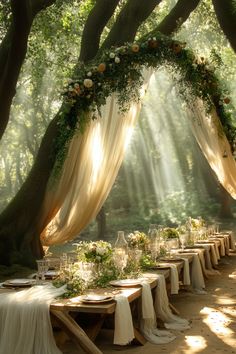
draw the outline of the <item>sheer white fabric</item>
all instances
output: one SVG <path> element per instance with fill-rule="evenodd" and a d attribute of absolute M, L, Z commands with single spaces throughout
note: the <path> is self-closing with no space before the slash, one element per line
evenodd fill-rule
<path fill-rule="evenodd" d="M 235 200 L 236 198 L 236 164 L 228 141 L 224 133 L 220 122 L 215 110 L 213 109 L 210 114 L 207 114 L 203 106 L 203 102 L 199 100 L 194 101 L 191 107 L 190 124 L 194 135 L 202 151 L 211 167 L 216 174 L 218 179 L 221 184 Z"/>
<path fill-rule="evenodd" d="M 120 294 L 115 296 L 116 303 L 115 318 L 114 338 L 113 343 L 119 345 L 126 345 L 130 343 L 134 338 L 134 333 L 132 317 L 130 306 L 127 297 L 123 295 Z"/>
<path fill-rule="evenodd" d="M 165 327 L 168 329 L 178 330 L 182 330 L 189 329 L 190 327 L 189 322 L 185 319 L 181 318 L 178 316 L 173 314 L 169 306 L 169 302 L 166 289 L 166 285 L 164 275 L 158 273 L 157 277 L 158 283 L 157 281 L 156 294 L 154 303 L 154 307 L 156 314 L 156 316 L 161 319 L 164 323 Z"/>
<path fill-rule="evenodd" d="M 123 160 L 125 151 L 129 141 L 136 121 L 141 108 L 141 102 L 132 104 L 127 114 L 120 114 L 117 99 L 114 93 L 101 109 L 101 117 L 97 112 L 97 119 L 91 121 L 83 135 L 77 134 L 72 140 L 69 147 L 69 151 L 63 167 L 62 175 L 57 186 L 48 186 L 43 208 L 43 215 L 39 224 L 47 226 L 41 234 L 41 240 L 44 245 L 60 244 L 74 238 L 98 213 L 108 195 L 117 175 L 119 169 Z M 143 96 L 152 71 L 145 71 L 144 76 L 146 79 L 141 92 L 141 97 Z"/>
<path fill-rule="evenodd" d="M 57 347 L 53 335 L 49 312 L 49 307 L 52 300 L 65 292 L 64 287 L 58 289 L 50 284 L 46 286 L 37 286 L 29 289 L 14 293 L 7 293 L 0 294 L 0 354 L 43 354 L 63 354 Z"/>
<path fill-rule="evenodd" d="M 140 329 L 145 338 L 151 343 L 156 344 L 163 344 L 168 343 L 172 341 L 176 338 L 171 332 L 164 330 L 159 330 L 156 325 L 156 317 L 153 304 L 153 300 L 151 291 L 149 283 L 148 283 L 144 281 L 142 283 L 142 318 L 140 324 Z"/>
<path fill-rule="evenodd" d="M 204 295 L 205 291 L 202 289 L 205 289 L 205 283 L 201 266 L 199 256 L 197 253 L 193 254 L 192 268 L 191 273 L 191 282 L 192 286 L 195 291 L 196 292 L 200 294 L 203 293 Z"/>

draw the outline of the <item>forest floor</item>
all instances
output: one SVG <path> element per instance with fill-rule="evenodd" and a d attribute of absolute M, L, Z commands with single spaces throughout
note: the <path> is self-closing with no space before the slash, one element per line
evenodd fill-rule
<path fill-rule="evenodd" d="M 203 295 L 196 294 L 190 291 L 182 291 L 177 295 L 171 297 L 171 302 L 179 311 L 182 317 L 191 321 L 191 329 L 184 331 L 174 331 L 177 337 L 173 342 L 163 345 L 155 345 L 147 343 L 143 346 L 137 346 L 133 345 L 122 347 L 116 346 L 112 344 L 112 331 L 102 330 L 95 342 L 104 354 L 113 354 L 119 352 L 123 354 L 148 354 L 152 353 L 165 354 L 193 354 L 197 353 L 206 354 L 236 354 L 236 253 L 233 253 L 229 256 L 223 257 L 220 262 L 218 269 L 221 274 L 212 276 L 206 282 L 206 289 L 207 293 Z M 78 351 L 71 342 L 66 342 L 63 348 L 63 354 L 78 354 Z"/>

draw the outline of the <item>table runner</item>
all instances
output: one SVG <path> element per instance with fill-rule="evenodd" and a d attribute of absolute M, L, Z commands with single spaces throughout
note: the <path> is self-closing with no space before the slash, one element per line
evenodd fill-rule
<path fill-rule="evenodd" d="M 178 316 L 173 314 L 169 306 L 169 300 L 167 294 L 166 287 L 165 278 L 163 274 L 158 274 L 157 277 L 157 284 L 154 304 L 154 308 L 156 313 L 156 316 L 161 319 L 164 323 L 164 326 L 168 329 L 181 330 L 185 330 L 190 328 L 189 322 L 185 319 L 181 318 Z"/>
<path fill-rule="evenodd" d="M 151 291 L 149 283 L 142 281 L 142 317 L 140 323 L 140 329 L 145 338 L 150 342 L 154 344 L 163 344 L 168 343 L 174 340 L 177 337 L 170 332 L 165 330 L 161 330 L 157 328 L 155 310 L 154 312 L 153 300 Z"/>
<path fill-rule="evenodd" d="M 54 298 L 65 293 L 65 287 L 55 288 L 51 283 L 43 286 L 35 286 L 29 289 L 17 292 L 0 294 L 0 354 L 62 354 L 60 350 L 57 347 L 54 338 L 50 318 L 49 307 Z"/>
<path fill-rule="evenodd" d="M 114 338 L 113 343 L 119 345 L 126 345 L 130 343 L 134 338 L 134 333 L 132 317 L 130 306 L 127 297 L 123 295 L 119 294 L 115 296 L 116 303 L 115 318 Z"/>

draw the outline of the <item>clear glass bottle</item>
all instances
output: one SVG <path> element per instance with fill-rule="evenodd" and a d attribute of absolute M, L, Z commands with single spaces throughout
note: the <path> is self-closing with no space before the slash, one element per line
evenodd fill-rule
<path fill-rule="evenodd" d="M 125 238 L 124 231 L 118 231 L 117 236 L 117 237 L 114 247 L 117 249 L 121 249 L 125 251 L 125 254 L 128 254 L 128 243 Z"/>

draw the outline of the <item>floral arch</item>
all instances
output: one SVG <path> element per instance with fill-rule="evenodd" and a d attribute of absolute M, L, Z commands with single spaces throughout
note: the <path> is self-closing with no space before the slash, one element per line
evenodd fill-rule
<path fill-rule="evenodd" d="M 43 214 L 40 222 L 44 229 L 41 235 L 42 242 L 46 245 L 62 243 L 74 238 L 97 214 L 110 191 L 124 157 L 125 148 L 131 132 L 141 108 L 142 96 L 145 92 L 151 75 L 158 67 L 163 66 L 170 72 L 177 86 L 179 92 L 184 98 L 196 118 L 192 122 L 192 130 L 211 167 L 215 171 L 220 182 L 236 200 L 236 165 L 234 159 L 236 155 L 236 131 L 233 125 L 231 114 L 232 109 L 230 100 L 215 74 L 213 64 L 204 58 L 197 58 L 191 50 L 185 48 L 187 43 L 180 43 L 158 33 L 155 37 L 145 39 L 141 41 L 104 51 L 97 61 L 92 62 L 87 66 L 81 66 L 63 94 L 64 98 L 59 121 L 60 134 L 54 144 L 57 154 L 57 158 L 52 177 L 48 187 L 44 202 Z"/>

